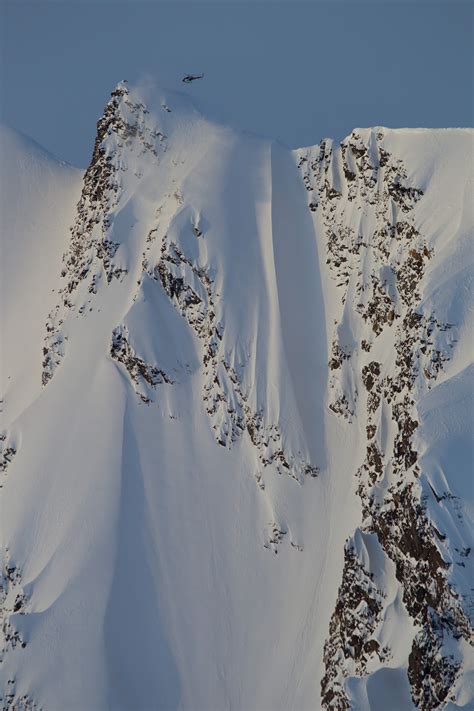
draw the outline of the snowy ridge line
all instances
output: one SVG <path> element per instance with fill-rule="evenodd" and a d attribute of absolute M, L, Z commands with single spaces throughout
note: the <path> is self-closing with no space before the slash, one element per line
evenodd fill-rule
<path fill-rule="evenodd" d="M 124 159 L 128 151 L 137 150 L 144 155 L 148 163 L 158 159 L 159 153 L 166 149 L 166 136 L 151 123 L 148 116 L 149 112 L 141 102 L 134 102 L 130 99 L 128 87 L 121 82 L 114 91 L 97 126 L 97 134 L 91 162 L 85 174 L 81 198 L 77 206 L 77 219 L 71 230 L 70 246 L 63 258 L 63 267 L 61 275 L 68 282 L 61 290 L 61 301 L 50 314 L 46 326 L 47 334 L 43 351 L 43 385 L 47 384 L 64 355 L 64 336 L 61 328 L 68 310 L 77 308 L 79 315 L 91 310 L 93 295 L 97 294 L 99 282 L 104 276 L 108 284 L 114 279 L 122 279 L 128 270 L 114 261 L 120 244 L 113 239 L 113 216 L 119 206 L 123 192 L 121 174 L 124 170 Z M 137 183 L 141 177 L 135 173 L 133 182 Z"/>

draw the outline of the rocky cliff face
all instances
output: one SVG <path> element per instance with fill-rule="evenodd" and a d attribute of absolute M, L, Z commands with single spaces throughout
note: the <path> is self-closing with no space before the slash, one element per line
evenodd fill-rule
<path fill-rule="evenodd" d="M 384 128 L 356 130 L 337 147 L 331 140 L 296 152 L 206 122 L 182 96 L 133 90 L 124 81 L 114 90 L 97 127 L 97 137 L 59 274 L 50 277 L 55 303 L 45 321 L 40 394 L 31 393 L 22 412 L 7 384 L 1 466 L 7 506 L 2 603 L 4 664 L 8 678 L 4 708 L 270 708 L 379 709 L 390 694 L 395 708 L 443 709 L 469 706 L 472 644 L 470 561 L 469 459 L 465 391 L 470 380 L 467 291 L 472 220 L 465 195 L 469 174 L 461 159 L 473 142 L 469 131 L 392 131 Z M 61 658 L 66 675 L 61 684 L 51 671 Z M 52 659 L 44 660 L 39 650 L 47 644 Z"/>
<path fill-rule="evenodd" d="M 394 565 L 404 605 L 417 630 L 408 659 L 407 671 L 414 703 L 420 709 L 443 708 L 448 700 L 455 700 L 456 685 L 461 669 L 463 641 L 472 642 L 472 630 L 461 591 L 455 584 L 455 565 L 464 565 L 457 549 L 452 549 L 445 531 L 437 529 L 427 513 L 428 498 L 436 506 L 445 500 L 433 488 L 418 461 L 418 452 L 414 440 L 418 426 L 417 401 L 432 387 L 450 359 L 456 340 L 456 324 L 445 322 L 422 302 L 422 285 L 428 261 L 435 258 L 434 250 L 418 228 L 413 213 L 417 202 L 423 199 L 423 190 L 408 179 L 406 166 L 384 147 L 384 130 L 354 132 L 335 151 L 329 142 L 301 154 L 299 165 L 310 197 L 309 209 L 317 214 L 326 240 L 327 264 L 339 290 L 341 304 L 331 348 L 330 408 L 339 416 L 363 424 L 367 456 L 354 473 L 361 502 L 361 524 L 346 543 L 342 581 L 324 652 L 326 672 L 321 683 L 323 707 L 345 709 L 352 707 L 344 689 L 345 677 L 367 675 L 373 658 L 381 665 L 390 665 L 391 649 L 382 645 L 378 635 L 384 616 L 384 581 L 374 584 L 374 571 L 363 562 L 367 535 Z"/>

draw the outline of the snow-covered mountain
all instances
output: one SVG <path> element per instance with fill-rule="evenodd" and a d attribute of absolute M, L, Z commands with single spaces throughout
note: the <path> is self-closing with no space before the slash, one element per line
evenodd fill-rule
<path fill-rule="evenodd" d="M 183 95 L 118 84 L 99 121 L 92 161 L 85 174 L 52 158 L 34 143 L 4 128 L 1 135 L 2 191 L 2 538 L 4 545 L 2 675 L 4 708 L 66 711 L 187 709 L 387 711 L 471 708 L 474 702 L 472 526 L 474 518 L 472 476 L 472 132 L 462 129 L 426 130 L 356 129 L 338 146 L 329 141 L 299 151 L 207 121 Z"/>

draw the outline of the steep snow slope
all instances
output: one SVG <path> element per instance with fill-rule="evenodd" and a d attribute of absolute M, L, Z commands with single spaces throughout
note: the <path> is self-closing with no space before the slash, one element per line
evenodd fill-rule
<path fill-rule="evenodd" d="M 62 253 L 66 250 L 69 239 L 69 228 L 74 219 L 76 204 L 80 194 L 83 172 L 59 162 L 33 141 L 5 126 L 0 126 L 0 195 L 1 257 L 2 267 L 0 288 L 2 335 L 1 393 L 8 397 L 11 416 L 16 416 L 40 393 L 41 361 L 37 356 L 38 345 L 44 337 L 44 311 L 52 308 L 57 298 L 52 291 L 59 280 Z"/>
<path fill-rule="evenodd" d="M 34 276 L 43 289 L 34 300 L 6 302 L 10 319 L 28 333 L 28 357 L 13 375 L 5 396 L 2 525 L 5 546 L 3 690 L 5 707 L 60 709 L 380 709 L 390 693 L 394 708 L 469 706 L 469 527 L 472 523 L 472 493 L 469 481 L 469 266 L 469 152 L 473 136 L 466 131 L 355 131 L 338 150 L 328 143 L 293 153 L 274 143 L 209 123 L 182 96 L 118 85 L 99 123 L 94 153 L 78 197 L 76 173 L 50 162 L 17 191 L 27 220 L 38 219 L 37 233 L 50 252 L 40 279 L 29 253 L 11 265 L 21 296 Z M 29 198 L 49 174 L 61 183 L 51 216 Z M 31 149 L 10 139 L 15 164 Z"/>

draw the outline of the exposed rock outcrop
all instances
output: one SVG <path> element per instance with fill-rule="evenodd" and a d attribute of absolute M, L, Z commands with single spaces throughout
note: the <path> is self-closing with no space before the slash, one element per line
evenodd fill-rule
<path fill-rule="evenodd" d="M 454 691 L 460 664 L 456 656 L 457 640 L 472 641 L 472 631 L 463 603 L 450 577 L 451 560 L 448 550 L 440 544 L 444 536 L 429 522 L 414 437 L 418 427 L 416 405 L 419 394 L 429 389 L 449 360 L 455 340 L 452 324 L 441 322 L 422 305 L 420 287 L 428 260 L 434 255 L 413 221 L 413 209 L 424 193 L 410 182 L 405 166 L 383 147 L 383 132 L 370 132 L 363 137 L 356 131 L 334 152 L 331 142 L 323 142 L 318 150 L 300 154 L 300 163 L 306 188 L 311 194 L 309 206 L 326 234 L 327 264 L 340 292 L 341 307 L 330 359 L 332 399 L 328 405 L 333 412 L 351 421 L 356 412 L 365 425 L 367 439 L 366 456 L 357 473 L 359 494 L 362 506 L 361 535 L 375 535 L 387 557 L 394 563 L 406 610 L 419 630 L 415 636 L 408 662 L 408 675 L 413 700 L 418 708 L 430 711 L 443 707 Z M 351 708 L 343 683 L 346 677 L 366 675 L 366 641 L 374 627 L 383 602 L 380 593 L 370 583 L 372 573 L 359 565 L 348 540 L 340 590 L 324 653 L 326 672 L 322 682 L 323 705 L 327 709 Z M 393 356 L 384 364 L 370 357 L 383 333 Z M 369 628 L 360 636 L 361 616 L 353 611 L 362 600 L 372 616 Z M 381 432 L 383 420 L 389 416 L 395 425 Z M 366 393 L 358 393 L 355 383 L 362 381 Z"/>

